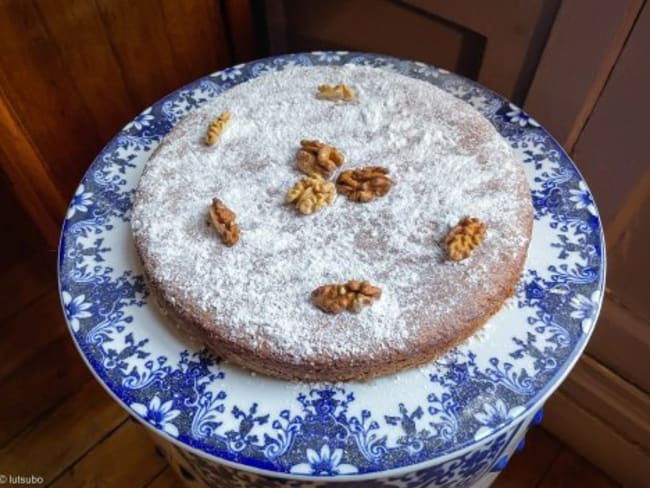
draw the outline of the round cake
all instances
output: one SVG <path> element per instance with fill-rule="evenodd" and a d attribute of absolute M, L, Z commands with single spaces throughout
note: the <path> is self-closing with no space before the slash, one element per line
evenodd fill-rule
<path fill-rule="evenodd" d="M 150 288 L 165 313 L 189 335 L 199 339 L 220 356 L 258 372 L 289 379 L 323 381 L 360 379 L 386 374 L 429 361 L 470 336 L 494 314 L 512 292 L 525 262 L 532 226 L 532 202 L 524 171 L 508 144 L 482 115 L 465 103 L 428 83 L 377 68 L 348 65 L 341 67 L 295 67 L 262 75 L 225 91 L 180 121 L 161 143 L 147 163 L 136 192 L 131 218 L 134 239 Z M 343 171 L 366 167 L 385 167 L 392 183 L 388 192 L 368 203 L 354 201 L 340 192 L 330 205 L 305 216 L 286 200 L 287 193 L 304 175 L 296 166 L 296 154 L 303 140 L 319 140 L 338 148 L 345 161 L 330 178 L 334 183 Z M 381 297 L 359 310 L 331 314 L 314 305 L 313 291 L 327 284 L 344 284 L 352 280 L 366 281 L 381 290 Z M 484 237 L 465 260 L 451 260 L 446 244 L 450 231 L 468 216 L 484 224 Z M 215 197 L 235 213 L 240 232 L 238 243 L 226 246 L 210 223 L 209 211 Z M 344 85 L 354 90 L 355 100 L 334 101 L 317 97 L 319 85 Z M 216 144 L 207 146 L 204 139 L 211 122 L 228 111 L 231 115 Z"/>

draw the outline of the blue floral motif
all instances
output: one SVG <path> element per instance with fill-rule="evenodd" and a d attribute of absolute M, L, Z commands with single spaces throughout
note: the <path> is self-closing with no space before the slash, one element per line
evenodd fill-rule
<path fill-rule="evenodd" d="M 251 77 L 256 77 L 265 74 L 278 71 L 297 66 L 309 66 L 313 64 L 311 57 L 301 54 L 291 56 L 274 58 L 263 60 L 259 62 L 252 62 L 250 66 L 250 73 Z M 330 57 L 330 61 L 322 61 L 323 64 L 338 63 Z"/>
<path fill-rule="evenodd" d="M 218 73 L 218 77 L 223 81 L 230 81 L 242 76 L 242 70 L 243 64 L 239 64 L 229 68 L 227 68 L 222 71 Z"/>
<path fill-rule="evenodd" d="M 412 74 L 418 74 L 426 78 L 437 78 L 443 75 L 449 74 L 449 72 L 443 69 L 437 68 L 425 63 L 417 61 L 414 61 L 412 67 Z"/>
<path fill-rule="evenodd" d="M 85 295 L 82 294 L 74 298 L 66 291 L 62 291 L 62 297 L 65 311 L 69 324 L 76 333 L 79 329 L 80 324 L 79 319 L 90 318 L 92 315 L 89 309 L 91 308 L 91 304 L 85 301 Z"/>
<path fill-rule="evenodd" d="M 581 321 L 581 326 L 584 333 L 589 333 L 593 324 L 593 321 L 599 307 L 600 299 L 600 291 L 594 291 L 589 298 L 580 294 L 576 294 L 571 298 L 570 305 L 575 309 L 571 312 L 570 316 Z"/>
<path fill-rule="evenodd" d="M 173 399 L 162 403 L 158 395 L 155 395 L 147 405 L 135 402 L 129 405 L 132 409 L 148 422 L 172 436 L 176 438 L 179 434 L 177 427 L 171 422 L 180 414 L 180 410 L 173 409 Z"/>
<path fill-rule="evenodd" d="M 487 402 L 483 403 L 483 410 L 474 414 L 474 416 L 482 426 L 478 429 L 474 435 L 475 440 L 479 440 L 492 433 L 495 429 L 511 420 L 515 418 L 526 409 L 522 406 L 515 406 L 508 409 L 502 399 L 497 399 L 493 403 Z"/>
<path fill-rule="evenodd" d="M 579 181 L 577 189 L 570 189 L 570 200 L 575 203 L 575 208 L 579 210 L 582 209 L 587 209 L 592 216 L 597 216 L 595 205 L 592 197 L 584 181 Z"/>
<path fill-rule="evenodd" d="M 133 121 L 125 126 L 124 130 L 128 131 L 133 128 L 134 129 L 140 131 L 150 125 L 156 119 L 151 113 L 151 107 L 148 108 L 138 115 L 137 115 Z"/>
<path fill-rule="evenodd" d="M 530 126 L 535 127 L 540 127 L 539 123 L 537 122 L 531 117 L 513 104 L 509 103 L 508 106 L 508 110 L 504 116 L 513 124 L 517 124 L 522 127 Z"/>
<path fill-rule="evenodd" d="M 92 204 L 92 200 L 93 192 L 86 192 L 84 184 L 80 184 L 75 193 L 72 201 L 67 211 L 66 216 L 66 220 L 74 216 L 77 211 L 83 213 L 88 211 L 88 207 Z"/>
<path fill-rule="evenodd" d="M 366 482 L 367 486 L 465 486 L 480 477 L 500 459 L 527 412 L 534 408 L 585 345 L 597 315 L 604 287 L 604 251 L 601 225 L 590 192 L 562 148 L 527 114 L 479 85 L 428 65 L 373 55 L 340 52 L 286 55 L 239 65 L 204 78 L 164 98 L 135 118 L 97 157 L 75 193 L 66 216 L 60 250 L 60 277 L 64 312 L 75 340 L 89 363 L 108 388 L 142 420 L 184 444 L 203 451 L 206 455 L 285 475 L 298 474 L 326 477 L 374 473 L 443 458 L 448 459 L 402 477 Z M 382 408 L 363 399 L 364 385 L 301 385 L 285 391 L 286 405 L 274 410 L 263 399 L 244 401 L 236 395 L 230 367 L 205 351 L 182 347 L 178 350 L 160 347 L 158 338 L 139 327 L 153 310 L 143 278 L 122 255 L 131 242 L 115 240 L 128 234 L 131 204 L 140 169 L 149 154 L 183 116 L 231 87 L 263 73 L 298 65 L 340 65 L 348 63 L 376 66 L 429 82 L 472 104 L 493 122 L 498 131 L 509 141 L 530 174 L 536 231 L 546 233 L 549 264 L 531 266 L 523 275 L 513 302 L 522 321 L 504 341 L 503 351 L 493 355 L 476 354 L 472 344 L 455 349 L 427 368 L 422 381 L 408 398 L 390 398 Z M 251 486 L 285 486 L 285 480 L 264 479 L 264 484 L 253 485 L 254 475 L 245 475 Z M 461 456 L 455 452 L 471 445 Z"/>
<path fill-rule="evenodd" d="M 324 52 L 316 51 L 311 54 L 316 55 L 317 61 L 325 63 L 332 63 L 340 61 L 342 56 L 348 54 L 347 51 L 330 51 Z"/>
<path fill-rule="evenodd" d="M 324 444 L 319 452 L 309 448 L 306 451 L 307 462 L 297 464 L 291 467 L 290 472 L 296 474 L 313 474 L 321 476 L 325 475 L 350 474 L 359 472 L 353 465 L 342 463 L 343 450 L 339 448 L 332 451 L 328 445 Z"/>
<path fill-rule="evenodd" d="M 417 470 L 401 476 L 394 476 L 377 479 L 367 479 L 362 482 L 365 488 L 400 488 L 465 487 L 471 485 L 491 469 L 503 455 L 509 445 L 515 446 L 520 423 L 509 437 L 503 434 L 490 441 L 481 448 L 429 467 Z M 238 488 L 271 488 L 278 487 L 325 488 L 332 485 L 326 481 L 307 481 L 268 476 L 230 468 L 218 463 L 212 463 L 204 458 L 178 448 L 170 444 L 166 447 L 159 445 L 163 451 L 172 450 L 176 456 L 187 462 L 186 469 L 192 469 L 193 475 L 210 486 L 215 484 Z M 323 454 L 324 445 L 319 452 L 314 450 L 308 455 L 317 466 L 322 463 L 322 458 L 332 460 L 333 455 L 330 449 Z M 312 462 L 306 462 L 296 474 L 308 474 L 313 468 Z M 343 474 L 338 463 L 339 474 Z M 340 486 L 350 486 L 344 482 Z M 168 454 L 168 459 L 175 456 Z M 315 470 L 312 474 L 317 475 Z"/>

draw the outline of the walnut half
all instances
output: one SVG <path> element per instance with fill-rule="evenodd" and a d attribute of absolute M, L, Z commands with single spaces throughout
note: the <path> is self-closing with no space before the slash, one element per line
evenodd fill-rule
<path fill-rule="evenodd" d="M 369 202 L 387 194 L 393 183 L 391 179 L 387 177 L 388 169 L 382 167 L 373 166 L 361 168 L 346 170 L 341 173 L 337 180 L 337 188 L 340 193 L 346 195 L 349 200 L 364 203 Z"/>
<path fill-rule="evenodd" d="M 318 85 L 318 91 L 316 95 L 316 98 L 333 101 L 352 101 L 356 99 L 356 94 L 351 88 L 344 84 L 340 84 L 333 86 L 328 84 Z"/>
<path fill-rule="evenodd" d="M 319 175 L 307 177 L 301 179 L 290 189 L 286 196 L 287 203 L 293 203 L 300 212 L 305 215 L 310 214 L 325 207 L 333 202 L 336 196 L 336 188 L 334 183 L 325 180 Z"/>
<path fill-rule="evenodd" d="M 357 313 L 365 306 L 372 304 L 374 301 L 380 298 L 382 293 L 381 289 L 372 285 L 366 281 L 351 280 L 343 284 L 331 284 L 322 286 L 314 290 L 311 295 L 313 304 L 325 312 L 334 314 L 346 311 Z"/>
<path fill-rule="evenodd" d="M 338 149 L 334 147 L 317 140 L 301 140 L 301 149 L 297 150 L 296 158 L 298 167 L 301 171 L 310 176 L 319 175 L 325 178 L 330 178 L 336 169 L 342 165 L 344 161 L 344 156 Z"/>
<path fill-rule="evenodd" d="M 238 242 L 240 235 L 240 229 L 235 220 L 236 214 L 224 205 L 220 199 L 214 198 L 209 209 L 209 213 L 210 219 L 216 231 L 227 246 L 232 246 Z"/>
<path fill-rule="evenodd" d="M 472 252 L 484 239 L 487 226 L 477 218 L 466 217 L 460 221 L 457 225 L 450 230 L 444 240 L 449 259 L 456 261 L 460 261 L 469 257 Z"/>
<path fill-rule="evenodd" d="M 206 145 L 211 146 L 217 143 L 221 136 L 225 128 L 231 117 L 231 113 L 226 111 L 222 113 L 219 117 L 214 120 L 209 124 L 205 139 Z"/>

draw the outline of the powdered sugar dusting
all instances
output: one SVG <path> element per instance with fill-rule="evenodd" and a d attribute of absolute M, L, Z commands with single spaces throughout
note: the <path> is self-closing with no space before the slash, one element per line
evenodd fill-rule
<path fill-rule="evenodd" d="M 479 316 L 481 304 L 474 297 L 492 297 L 502 269 L 525 254 L 528 240 L 526 223 L 531 207 L 524 176 L 507 143 L 471 107 L 427 83 L 375 68 L 351 66 L 294 68 L 263 76 L 232 88 L 179 123 L 148 163 L 140 183 L 132 215 L 133 233 L 147 252 L 154 278 L 164 292 L 176 297 L 178 307 L 196 307 L 212 316 L 221 333 L 247 343 L 252 350 L 268 346 L 299 362 L 319 357 L 345 358 L 413 348 L 421 335 L 447 337 L 460 321 Z M 287 190 L 303 175 L 295 169 L 295 154 L 301 139 L 318 139 L 338 147 L 347 157 L 342 169 L 371 165 L 388 166 L 394 186 L 387 196 L 368 204 L 354 204 L 339 195 L 331 207 L 305 217 L 283 202 Z M 321 285 L 351 279 L 367 280 L 383 289 L 382 298 L 358 314 L 326 315 L 309 302 L 310 292 Z M 485 241 L 468 260 L 456 264 L 446 261 L 439 243 L 451 226 L 467 215 L 480 218 L 489 226 Z M 235 212 L 242 232 L 239 244 L 226 248 L 206 221 L 208 205 L 216 195 Z M 317 85 L 345 83 L 355 89 L 359 99 L 353 103 L 331 103 L 314 97 Z M 207 147 L 202 143 L 208 123 L 225 110 L 234 114 L 216 147 Z"/>

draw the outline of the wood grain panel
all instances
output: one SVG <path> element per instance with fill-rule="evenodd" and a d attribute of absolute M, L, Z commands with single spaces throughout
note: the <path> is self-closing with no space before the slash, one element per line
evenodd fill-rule
<path fill-rule="evenodd" d="M 168 466 L 150 483 L 145 488 L 183 488 L 184 486 L 180 480 L 176 475 L 172 469 Z"/>
<path fill-rule="evenodd" d="M 231 64 L 231 42 L 244 42 L 238 38 L 228 39 L 219 0 L 139 0 L 47 0 L 31 1 L 7 0 L 0 4 L 0 129 L 0 159 L 0 166 L 11 182 L 22 203 L 54 248 L 66 205 L 82 174 L 104 144 L 135 115 L 156 100 L 194 79 Z M 246 23 L 245 15 L 239 17 L 239 23 Z"/>
<path fill-rule="evenodd" d="M 479 82 L 518 103 L 523 102 L 558 7 L 559 0 L 538 0 L 523 2 L 516 0 L 501 0 L 498 4 L 477 0 L 464 0 L 452 2 L 441 0 L 402 0 L 403 2 L 440 17 L 484 36 L 487 41 L 478 76 Z"/>
<path fill-rule="evenodd" d="M 296 0 L 287 0 L 284 5 L 287 48 L 291 51 L 338 49 L 376 52 L 428 62 L 470 77 L 475 77 L 480 63 L 484 39 L 470 30 L 441 20 L 432 15 L 425 14 L 399 2 L 368 0 L 358 0 L 351 2 L 344 0 L 314 0 L 307 2 Z"/>
<path fill-rule="evenodd" d="M 546 403 L 543 426 L 571 448 L 576 450 L 590 462 L 597 466 L 614 479 L 618 480 L 623 486 L 636 487 L 645 487 L 650 476 L 650 454 L 639 446 L 622 437 L 606 423 L 586 410 L 563 391 L 561 390 L 554 393 Z M 561 486 L 571 487 L 578 486 L 611 486 L 611 481 L 609 484 L 594 472 L 594 467 L 587 468 L 583 462 L 576 462 L 576 458 L 570 456 L 555 464 L 542 486 L 553 488 Z"/>
<path fill-rule="evenodd" d="M 560 390 L 570 396 L 572 400 L 601 420 L 620 435 L 650 453 L 650 397 L 644 392 L 631 384 L 588 355 L 583 355 L 562 385 Z M 644 371 L 650 371 L 650 361 L 646 361 Z"/>
<path fill-rule="evenodd" d="M 136 106 L 143 108 L 176 86 L 176 70 L 171 42 L 165 30 L 162 9 L 158 8 L 156 0 L 140 0 L 138 9 L 129 9 L 130 0 L 96 0 L 102 22 L 107 30 L 114 52 L 118 54 L 121 75 L 131 88 Z M 144 70 L 142 66 L 145 59 L 150 68 Z"/>
<path fill-rule="evenodd" d="M 90 380 L 91 374 L 84 365 L 76 349 L 68 335 L 63 335 L 39 350 L 33 350 L 32 360 L 24 364 L 0 382 L 0 391 L 13 393 L 2 397 L 0 404 L 0 447 L 39 417 L 52 409 L 70 395 L 79 390 L 83 384 Z M 47 322 L 52 316 L 52 310 L 47 310 L 40 319 Z"/>
<path fill-rule="evenodd" d="M 602 322 L 595 334 L 594 344 L 590 349 L 601 362 L 623 368 L 618 372 L 646 388 L 648 383 L 648 345 L 650 341 L 650 306 L 648 300 L 650 262 L 647 258 L 647 246 L 650 239 L 647 223 L 650 210 L 650 141 L 647 134 L 650 123 L 650 98 L 647 94 L 647 88 L 650 84 L 650 66 L 647 61 L 650 38 L 650 5 L 646 2 L 639 14 L 625 45 L 589 118 L 575 145 L 573 155 L 594 194 L 604 224 L 609 253 L 608 298 L 617 305 L 607 304 Z"/>
<path fill-rule="evenodd" d="M 118 57 L 112 50 L 109 35 L 104 26 L 98 13 L 95 3 L 87 0 L 42 0 L 37 3 L 41 18 L 53 42 L 61 53 L 65 69 L 71 76 L 83 103 L 88 109 L 101 141 L 106 141 L 120 128 L 120 124 L 136 111 L 138 107 L 131 95 L 125 79 L 121 75 Z"/>
<path fill-rule="evenodd" d="M 632 207 L 635 211 L 620 237 L 612 247 L 609 256 L 608 284 L 618 301 L 640 318 L 645 321 L 648 339 L 650 343 L 650 302 L 648 298 L 650 291 L 650 259 L 648 259 L 648 251 L 650 247 L 650 229 L 648 225 L 650 221 L 650 185 L 645 189 L 644 200 L 638 208 L 629 199 L 626 203 L 626 208 Z M 650 182 L 650 152 L 648 158 L 649 168 L 646 174 L 646 179 Z M 650 358 L 646 357 L 649 367 L 644 370 L 647 374 L 650 369 Z"/>
<path fill-rule="evenodd" d="M 623 306 L 615 302 L 610 295 L 606 294 L 600 317 L 592 337 L 587 347 L 587 351 L 605 365 L 627 380 L 635 384 L 645 391 L 650 392 L 650 377 L 648 373 L 650 369 L 650 328 L 647 322 L 636 316 Z"/>
<path fill-rule="evenodd" d="M 260 49 L 260 42 L 259 37 L 256 33 L 255 17 L 252 2 L 239 0 L 225 0 L 224 5 L 228 28 L 232 41 L 233 62 L 239 63 L 254 59 L 259 55 Z"/>
<path fill-rule="evenodd" d="M 171 87 L 169 91 L 211 72 L 231 64 L 233 60 L 230 54 L 230 45 L 225 33 L 225 25 L 220 2 L 213 0 L 165 0 L 153 2 L 160 8 L 164 21 L 165 28 L 171 47 L 178 80 L 178 85 Z M 250 19 L 240 18 L 241 23 L 251 23 Z M 245 5 L 249 2 L 239 2 Z"/>
<path fill-rule="evenodd" d="M 474 79 L 518 103 L 523 102 L 542 52 L 560 2 L 556 0 L 538 0 L 523 2 L 516 0 L 503 0 L 496 4 L 479 0 L 465 0 L 453 2 L 442 0 L 356 0 L 352 2 L 341 0 L 315 1 L 285 0 L 281 2 L 267 2 L 267 15 L 271 47 L 275 49 L 293 51 L 335 49 L 361 50 L 385 53 L 432 63 Z"/>
<path fill-rule="evenodd" d="M 142 0 L 137 3 L 138 8 L 130 8 L 134 4 L 129 0 L 97 0 L 100 17 L 108 33 L 113 50 L 117 55 L 121 73 L 133 94 L 135 104 L 141 109 L 176 88 L 216 68 L 218 64 L 226 65 L 231 61 L 226 52 L 222 28 L 220 38 L 205 25 L 213 20 L 216 26 L 221 20 L 217 2 L 206 0 L 193 0 L 187 3 L 170 0 Z M 202 34 L 208 38 L 199 38 Z"/>
<path fill-rule="evenodd" d="M 544 127 L 550 131 L 567 150 L 571 151 L 607 80 L 644 0 L 626 0 L 614 2 L 606 0 L 575 0 L 568 2 L 562 2 L 524 106 Z M 584 21 L 586 12 L 590 13 L 588 22 Z"/>
<path fill-rule="evenodd" d="M 128 414 L 104 392 L 102 387 L 92 378 L 80 391 L 59 405 L 48 415 L 39 419 L 0 450 L 0 473 L 36 473 L 47 481 L 51 481 L 108 435 L 128 418 Z M 38 459 L 38 466 L 33 462 Z"/>
<path fill-rule="evenodd" d="M 58 188 L 48 164 L 23 125 L 17 117 L 2 87 L 3 78 L 0 70 L 0 166 L 12 186 L 17 199 L 21 204 L 43 236 L 48 246 L 54 250 L 57 246 L 61 219 L 66 209 L 65 199 L 60 188 Z"/>
<path fill-rule="evenodd" d="M 23 260 L 15 262 L 11 268 L 4 270 L 0 276 L 0 296 L 6 298 L 5 302 L 0 309 L 0 321 L 4 321 L 47 292 L 56 288 L 56 252 L 42 251 Z"/>
<path fill-rule="evenodd" d="M 624 208 L 629 195 L 650 168 L 650 139 L 647 134 L 650 123 L 650 97 L 646 95 L 650 83 L 650 65 L 647 61 L 650 42 L 650 6 L 646 4 L 639 16 L 625 47 L 575 147 L 573 155 L 594 193 L 603 221 L 607 224 Z"/>
<path fill-rule="evenodd" d="M 496 488 L 535 487 L 542 479 L 550 467 L 562 451 L 562 444 L 539 427 L 530 429 L 526 436 L 526 445 L 525 450 L 521 453 L 516 453 L 509 462 L 505 470 L 501 473 L 492 486 Z M 528 450 L 533 450 L 534 455 L 528 455 Z"/>
<path fill-rule="evenodd" d="M 54 41 L 44 22 L 36 3 L 10 1 L 2 3 L 0 19 L 0 69 L 4 75 L 3 86 L 17 117 L 23 125 L 46 163 L 61 194 L 71 195 L 79 177 L 94 155 L 94 150 L 100 147 L 102 141 L 94 121 L 77 88 L 75 74 L 68 71 L 61 50 Z"/>
<path fill-rule="evenodd" d="M 1 328 L 0 355 L 0 382 L 22 367 L 29 368 L 29 364 L 39 360 L 33 356 L 35 351 L 39 351 L 58 338 L 69 335 L 62 321 L 43 320 L 49 316 L 57 317 L 60 313 L 60 303 L 59 294 L 53 281 L 47 281 L 49 291 L 32 303 L 23 313 L 16 315 L 2 324 Z M 29 347 L 16 347 L 17 344 L 29 344 Z M 34 292 L 41 291 L 35 285 Z"/>
<path fill-rule="evenodd" d="M 569 450 L 564 450 L 555 461 L 541 483 L 536 487 L 541 488 L 571 488 L 580 486 L 592 488 L 614 488 L 618 486 L 617 484 L 603 476 L 603 474 L 575 453 Z"/>
<path fill-rule="evenodd" d="M 11 239 L 3 238 L 0 242 L 0 290 L 2 289 L 3 281 L 2 277 L 5 272 L 15 267 L 22 261 L 30 258 L 33 254 L 42 252 L 46 246 L 41 234 L 20 202 L 7 176 L 0 170 L 0 222 L 2 222 L 2 228 L 4 236 L 11 236 Z M 0 321 L 5 312 L 2 306 L 0 310 Z M 2 295 L 0 291 L 0 297 L 8 294 Z M 13 308 L 12 304 L 7 304 Z M 0 160 L 2 155 L 0 151 Z"/>
<path fill-rule="evenodd" d="M 155 453 L 153 444 L 143 430 L 145 428 L 132 421 L 127 421 L 79 461 L 63 473 L 51 486 L 55 488 L 66 488 L 88 486 L 115 487 L 138 487 L 145 486 L 156 478 L 166 465 L 165 461 Z"/>

